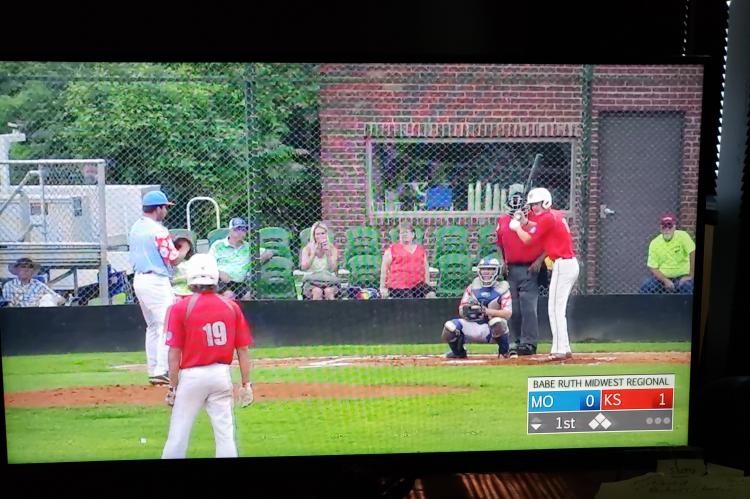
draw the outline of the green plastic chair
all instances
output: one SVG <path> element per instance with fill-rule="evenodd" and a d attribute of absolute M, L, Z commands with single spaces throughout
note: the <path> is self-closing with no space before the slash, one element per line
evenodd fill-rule
<path fill-rule="evenodd" d="M 347 264 L 347 268 L 350 272 L 349 279 L 350 286 L 379 288 L 380 281 L 381 259 L 380 255 L 359 255 L 351 258 Z"/>
<path fill-rule="evenodd" d="M 229 233 L 229 228 L 218 228 L 212 230 L 207 234 L 207 238 L 209 247 L 216 241 L 227 237 Z"/>
<path fill-rule="evenodd" d="M 440 257 L 437 261 L 437 267 L 439 271 L 436 292 L 437 297 L 460 297 L 473 278 L 472 265 L 472 259 L 466 254 L 448 254 Z"/>
<path fill-rule="evenodd" d="M 478 231 L 478 246 L 476 262 L 477 262 L 486 256 L 493 254 L 497 257 L 499 257 L 497 245 L 497 241 L 496 226 L 492 225 L 487 225 L 482 227 Z"/>
<path fill-rule="evenodd" d="M 465 226 L 444 226 L 439 228 L 434 232 L 435 250 L 435 263 L 442 256 L 450 254 L 469 254 L 468 232 Z"/>
<path fill-rule="evenodd" d="M 288 258 L 278 256 L 274 256 L 265 263 L 261 267 L 258 285 L 258 295 L 260 299 L 297 299 L 297 296 L 293 274 L 293 262 Z"/>
<path fill-rule="evenodd" d="M 127 294 L 124 292 L 118 293 L 112 296 L 111 305 L 122 305 L 126 304 L 127 298 Z M 97 298 L 93 298 L 87 302 L 87 305 L 94 306 L 102 305 L 102 301 L 100 297 L 95 297 Z"/>
<path fill-rule="evenodd" d="M 344 253 L 344 261 L 348 263 L 351 258 L 355 256 L 366 255 L 380 256 L 381 254 L 379 231 L 373 227 L 361 226 L 351 228 L 346 231 L 346 245 Z"/>
<path fill-rule="evenodd" d="M 275 246 L 283 246 L 290 247 L 290 243 L 291 237 L 289 232 L 287 229 L 280 227 L 265 227 L 259 230 L 259 238 L 260 246 L 268 248 Z"/>
<path fill-rule="evenodd" d="M 259 230 L 259 241 L 260 247 L 267 249 L 274 250 L 276 256 L 293 259 L 290 244 L 291 237 L 289 231 L 280 227 L 266 227 Z"/>
<path fill-rule="evenodd" d="M 297 300 L 297 294 L 294 281 L 286 276 L 271 272 L 261 272 L 258 287 L 258 296 L 260 299 L 281 300 Z"/>
<path fill-rule="evenodd" d="M 420 227 L 414 227 L 415 237 L 415 242 L 419 244 L 424 244 L 424 229 Z M 398 226 L 389 230 L 389 238 L 392 243 L 399 242 L 399 231 Z"/>

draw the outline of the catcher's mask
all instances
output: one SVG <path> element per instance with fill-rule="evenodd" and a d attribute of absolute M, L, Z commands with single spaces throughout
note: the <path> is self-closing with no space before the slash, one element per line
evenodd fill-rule
<path fill-rule="evenodd" d="M 528 207 L 525 199 L 523 193 L 517 192 L 509 196 L 506 202 L 507 206 L 511 212 L 515 212 L 521 210 L 527 213 L 528 211 Z"/>
<path fill-rule="evenodd" d="M 477 272 L 479 279 L 483 286 L 491 286 L 497 279 L 500 273 L 500 268 L 501 264 L 497 258 L 482 258 L 479 263 Z"/>

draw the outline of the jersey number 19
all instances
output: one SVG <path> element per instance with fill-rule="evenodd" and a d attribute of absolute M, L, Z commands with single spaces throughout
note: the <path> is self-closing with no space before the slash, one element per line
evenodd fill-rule
<path fill-rule="evenodd" d="M 217 322 L 205 324 L 202 329 L 206 333 L 206 337 L 208 346 L 221 346 L 226 344 L 227 340 L 227 333 L 225 324 L 221 321 L 217 321 Z"/>

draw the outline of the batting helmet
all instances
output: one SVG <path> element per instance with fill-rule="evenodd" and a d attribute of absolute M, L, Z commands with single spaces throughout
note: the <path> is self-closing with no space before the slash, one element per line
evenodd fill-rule
<path fill-rule="evenodd" d="M 549 209 L 552 204 L 552 200 L 551 193 L 545 188 L 534 188 L 528 193 L 527 200 L 527 204 L 541 203 L 544 209 Z"/>
<path fill-rule="evenodd" d="M 219 278 L 219 271 L 216 261 L 213 256 L 206 254 L 196 254 L 188 261 L 187 280 L 187 285 L 217 285 Z"/>
<path fill-rule="evenodd" d="M 480 260 L 477 272 L 479 279 L 483 286 L 491 286 L 497 279 L 500 273 L 501 267 L 500 261 L 496 258 L 492 257 L 485 257 Z"/>

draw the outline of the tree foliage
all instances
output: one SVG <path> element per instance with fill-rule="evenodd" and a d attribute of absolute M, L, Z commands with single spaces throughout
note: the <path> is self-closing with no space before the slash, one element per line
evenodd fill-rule
<path fill-rule="evenodd" d="M 171 226 L 185 226 L 184 204 L 193 196 L 211 196 L 220 204 L 223 219 L 257 210 L 263 224 L 285 225 L 297 231 L 320 217 L 319 145 L 316 68 L 309 66 L 286 64 L 147 64 L 0 63 L 0 125 L 15 121 L 27 135 L 27 142 L 13 145 L 11 158 L 103 158 L 109 161 L 108 182 L 127 184 L 159 184 L 180 207 L 170 213 Z M 213 212 L 200 208 L 192 221 L 202 235 L 213 227 Z M 252 82 L 245 77 L 254 74 Z"/>

